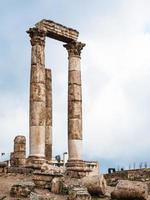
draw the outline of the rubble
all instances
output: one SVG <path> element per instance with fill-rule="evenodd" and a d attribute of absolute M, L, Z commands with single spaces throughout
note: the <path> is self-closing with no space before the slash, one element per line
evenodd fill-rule
<path fill-rule="evenodd" d="M 22 182 L 18 183 L 12 186 L 10 192 L 10 196 L 13 197 L 28 197 L 33 190 L 34 192 L 35 186 L 36 185 L 32 182 Z"/>
<path fill-rule="evenodd" d="M 115 188 L 115 189 L 111 194 L 111 198 L 114 199 L 125 200 L 123 199 L 132 200 L 147 200 L 148 198 L 148 189 L 147 184 L 137 181 L 121 180 L 120 180 Z"/>

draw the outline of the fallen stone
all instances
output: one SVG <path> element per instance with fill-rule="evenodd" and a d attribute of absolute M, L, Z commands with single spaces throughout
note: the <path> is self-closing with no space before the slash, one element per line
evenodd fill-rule
<path fill-rule="evenodd" d="M 71 188 L 76 187 L 80 187 L 81 186 L 82 188 L 81 180 L 80 179 L 72 178 L 71 178 L 67 176 L 62 178 L 61 179 L 61 194 L 66 195 L 68 195 Z"/>
<path fill-rule="evenodd" d="M 6 198 L 8 196 L 4 195 L 0 195 L 0 200 L 2 200 Z"/>
<path fill-rule="evenodd" d="M 34 192 L 35 186 L 35 184 L 31 182 L 22 182 L 17 184 L 16 184 L 11 187 L 10 194 L 11 197 L 28 197 L 33 190 Z"/>
<path fill-rule="evenodd" d="M 93 196 L 101 196 L 105 194 L 106 192 L 107 184 L 106 186 L 106 181 L 103 175 L 96 175 L 92 176 L 87 176 L 83 178 L 82 179 L 82 184 L 86 187 L 87 187 L 88 192 Z"/>
<path fill-rule="evenodd" d="M 91 200 L 91 197 L 87 190 L 87 188 L 83 187 L 75 187 L 73 188 L 69 191 L 68 200 Z"/>
<path fill-rule="evenodd" d="M 34 173 L 33 177 L 33 181 L 35 184 L 37 188 L 47 189 L 51 189 L 51 183 L 54 176 L 55 175 L 52 175 L 44 173 Z"/>
<path fill-rule="evenodd" d="M 147 200 L 148 198 L 148 188 L 146 183 L 144 183 L 136 181 L 120 180 L 117 185 L 115 189 L 111 194 L 111 198 L 114 199 L 125 200 L 123 199 L 130 200 Z"/>
<path fill-rule="evenodd" d="M 32 192 L 30 194 L 30 200 L 53 200 L 57 199 L 54 197 L 50 197 L 47 195 L 43 195 Z"/>
<path fill-rule="evenodd" d="M 59 194 L 61 191 L 61 182 L 60 178 L 53 178 L 52 182 L 51 183 L 51 192 L 57 194 Z"/>
<path fill-rule="evenodd" d="M 51 174 L 57 175 L 58 174 L 62 175 L 66 172 L 65 171 L 64 167 L 60 167 L 51 165 L 46 163 L 44 163 L 41 167 L 41 171 L 46 173 Z"/>

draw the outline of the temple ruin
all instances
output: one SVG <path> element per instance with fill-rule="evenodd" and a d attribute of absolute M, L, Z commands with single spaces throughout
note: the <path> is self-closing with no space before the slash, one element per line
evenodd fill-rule
<path fill-rule="evenodd" d="M 52 160 L 52 90 L 51 81 L 52 79 L 51 70 L 45 68 L 45 38 L 49 37 L 60 41 L 66 44 L 63 45 L 68 52 L 68 147 L 69 157 L 68 161 L 66 165 L 68 171 L 74 171 L 85 172 L 85 164 L 82 157 L 82 95 L 81 72 L 81 68 L 80 64 L 81 56 L 81 51 L 85 45 L 85 44 L 77 41 L 79 33 L 75 29 L 68 28 L 59 24 L 49 20 L 43 20 L 38 23 L 32 28 L 27 31 L 31 39 L 32 52 L 31 65 L 30 93 L 30 147 L 29 152 L 28 164 L 32 166 L 36 165 L 40 165 L 45 162 L 45 160 Z"/>
<path fill-rule="evenodd" d="M 14 140 L 14 146 L 13 151 L 10 155 L 10 160 L 4 162 L 0 162 L 0 181 L 5 183 L 3 189 L 4 194 L 0 195 L 0 199 L 27 199 L 34 200 L 43 199 L 82 200 L 91 200 L 92 196 L 96 196 L 96 199 L 102 199 L 106 200 L 110 199 L 127 200 L 135 199 L 148 200 L 150 196 L 150 169 L 130 170 L 116 172 L 114 168 L 109 168 L 110 174 L 101 175 L 99 171 L 99 164 L 95 161 L 84 161 L 82 155 L 82 92 L 81 69 L 81 52 L 85 44 L 78 41 L 79 32 L 75 30 L 49 20 L 42 20 L 27 31 L 31 40 L 31 64 L 30 87 L 30 102 L 29 125 L 29 155 L 26 159 L 26 138 L 21 135 L 16 136 Z M 53 163 L 52 154 L 52 149 L 53 145 L 52 140 L 52 127 L 53 123 L 52 102 L 52 71 L 45 66 L 45 42 L 46 36 L 64 43 L 63 45 L 68 53 L 68 152 L 63 153 L 63 162 L 57 154 L 55 161 Z"/>

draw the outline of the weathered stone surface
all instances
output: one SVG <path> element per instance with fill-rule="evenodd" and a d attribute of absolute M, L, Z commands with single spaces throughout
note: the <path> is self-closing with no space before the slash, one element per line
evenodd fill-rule
<path fill-rule="evenodd" d="M 79 162 L 78 161 L 78 160 L 82 160 L 82 155 L 83 151 L 82 146 L 82 140 L 80 139 L 69 139 L 69 143 L 68 144 L 70 157 L 71 163 L 73 159 L 73 162 L 74 160 L 77 167 Z"/>
<path fill-rule="evenodd" d="M 33 126 L 44 126 L 45 128 L 45 102 L 39 102 L 37 101 L 30 104 L 30 125 Z"/>
<path fill-rule="evenodd" d="M 31 61 L 32 65 L 36 65 L 39 64 L 43 66 L 45 62 L 44 58 L 45 60 L 44 49 L 44 45 L 37 45 L 39 44 L 32 46 L 32 54 Z"/>
<path fill-rule="evenodd" d="M 73 41 L 68 43 L 64 45 L 63 45 L 68 51 L 69 57 L 74 57 L 75 56 L 80 57 L 81 53 L 81 51 L 85 45 L 86 44 L 79 42 Z"/>
<path fill-rule="evenodd" d="M 41 167 L 41 171 L 46 173 L 49 174 L 57 175 L 61 175 L 65 173 L 65 171 L 64 167 L 59 167 L 52 165 L 44 163 Z"/>
<path fill-rule="evenodd" d="M 44 53 L 45 45 L 45 35 L 46 37 L 45 31 L 39 29 L 34 27 L 35 28 L 31 28 L 28 32 L 31 38 L 32 52 L 31 65 L 31 69 L 30 90 L 30 143 L 30 156 L 29 154 L 30 159 L 28 159 L 28 163 L 32 164 L 32 163 L 36 162 L 37 159 L 33 159 L 36 157 L 43 159 L 45 156 L 45 97 L 46 99 L 45 92 L 45 51 Z"/>
<path fill-rule="evenodd" d="M 49 174 L 43 173 L 34 173 L 33 180 L 37 188 L 41 188 L 46 189 L 44 188 L 48 189 L 51 189 L 51 184 L 53 177 L 54 176 Z"/>
<path fill-rule="evenodd" d="M 52 144 L 45 144 L 45 156 L 46 160 L 51 160 L 52 158 Z"/>
<path fill-rule="evenodd" d="M 78 177 L 87 175 L 86 174 L 85 170 L 84 172 L 84 167 L 77 165 L 82 165 L 80 161 L 82 161 L 82 93 L 81 78 L 81 74 L 80 59 L 81 51 L 85 45 L 80 42 L 76 42 L 74 41 L 64 45 L 68 52 L 68 104 L 68 145 L 69 159 L 67 165 L 67 174 L 73 177 Z M 79 159 L 79 162 L 75 162 L 78 161 Z"/>
<path fill-rule="evenodd" d="M 46 160 L 51 160 L 52 158 L 52 83 L 51 70 L 49 69 L 45 69 L 45 80 L 46 96 L 46 117 L 45 134 L 45 154 Z"/>
<path fill-rule="evenodd" d="M 86 174 L 87 176 L 90 170 L 85 167 L 85 162 L 82 160 L 76 160 L 78 159 L 72 160 L 70 158 L 66 164 L 67 169 L 66 170 L 66 175 L 71 178 L 75 178 L 80 179 L 86 176 Z"/>
<path fill-rule="evenodd" d="M 8 169 L 8 173 L 22 174 L 32 174 L 33 173 L 33 169 L 24 167 L 9 167 Z"/>
<path fill-rule="evenodd" d="M 80 70 L 72 70 L 74 71 L 69 71 L 69 81 L 68 79 L 70 85 L 71 84 L 77 84 L 78 85 L 79 84 L 80 86 L 81 82 L 81 74 Z"/>
<path fill-rule="evenodd" d="M 69 89 L 68 87 L 69 91 L 69 95 L 68 93 L 69 97 L 68 96 L 69 100 L 70 101 L 81 101 L 82 100 L 81 91 L 81 86 L 76 84 L 73 84 L 69 85 Z"/>
<path fill-rule="evenodd" d="M 0 200 L 2 200 L 6 198 L 8 196 L 4 195 L 0 195 Z"/>
<path fill-rule="evenodd" d="M 30 200 L 54 200 L 57 198 L 51 197 L 48 195 L 44 195 L 38 194 L 34 192 L 31 192 L 30 195 Z"/>
<path fill-rule="evenodd" d="M 41 83 L 45 84 L 45 69 L 42 65 L 42 68 L 39 64 L 39 66 L 35 65 L 32 65 L 31 72 L 31 79 L 32 83 Z"/>
<path fill-rule="evenodd" d="M 31 125 L 30 130 L 32 133 L 32 135 L 30 137 L 30 155 L 39 157 L 43 157 L 41 156 L 45 157 L 45 126 L 32 126 Z"/>
<path fill-rule="evenodd" d="M 59 194 L 61 191 L 61 182 L 60 178 L 53 178 L 51 185 L 51 192 L 57 194 Z"/>
<path fill-rule="evenodd" d="M 26 164 L 26 140 L 25 136 L 18 135 L 20 136 L 16 136 L 14 140 L 14 152 L 12 152 L 10 158 L 10 162 L 11 166 L 22 166 Z"/>
<path fill-rule="evenodd" d="M 33 101 L 45 102 L 45 88 L 43 83 L 31 83 L 31 88 L 30 88 L 32 92 L 31 91 L 31 95 L 30 100 Z"/>
<path fill-rule="evenodd" d="M 147 200 L 148 198 L 148 189 L 147 184 L 140 182 L 136 181 L 120 180 L 115 189 L 111 194 L 111 198 L 114 199 L 120 199 L 124 200 L 125 199 L 130 200 L 134 199 L 133 200 L 137 199 L 135 200 Z"/>
<path fill-rule="evenodd" d="M 76 118 L 81 119 L 82 117 L 82 102 L 80 101 L 68 101 L 68 106 L 69 104 L 68 109 L 68 114 L 69 118 Z"/>
<path fill-rule="evenodd" d="M 28 197 L 32 191 L 34 191 L 35 186 L 34 183 L 30 182 L 22 182 L 17 184 L 16 184 L 11 187 L 10 194 L 11 197 Z"/>
<path fill-rule="evenodd" d="M 45 31 L 47 36 L 51 38 L 65 42 L 76 41 L 78 37 L 78 35 L 79 33 L 75 30 L 71 28 L 66 27 L 60 24 L 54 22 L 50 20 L 42 19 L 44 20 L 42 20 L 36 24 L 36 27 L 40 29 L 40 30 L 44 30 Z"/>
<path fill-rule="evenodd" d="M 47 127 L 50 126 L 52 127 L 52 119 L 51 115 L 52 109 L 51 107 L 46 107 L 46 123 L 45 123 Z"/>
<path fill-rule="evenodd" d="M 82 124 L 81 119 L 75 118 L 77 119 L 70 119 L 68 125 L 68 129 L 69 133 L 68 137 L 69 135 L 69 139 L 82 139 L 82 133 L 81 135 L 82 131 Z"/>
<path fill-rule="evenodd" d="M 70 190 L 74 187 L 82 187 L 82 185 L 81 180 L 76 178 L 72 178 L 69 176 L 65 176 L 61 178 L 61 194 L 66 195 L 68 195 Z"/>
<path fill-rule="evenodd" d="M 91 200 L 91 196 L 90 195 L 85 187 L 76 187 L 72 188 L 69 192 L 68 200 Z"/>
<path fill-rule="evenodd" d="M 82 179 L 82 183 L 86 188 L 87 186 L 88 192 L 92 195 L 94 195 L 98 196 L 103 195 L 105 194 L 107 185 L 106 186 L 106 181 L 103 176 L 104 175 L 96 175 L 94 176 L 87 176 Z"/>

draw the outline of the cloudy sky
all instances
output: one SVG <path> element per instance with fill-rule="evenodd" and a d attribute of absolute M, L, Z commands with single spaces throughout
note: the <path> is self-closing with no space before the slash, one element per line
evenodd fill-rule
<path fill-rule="evenodd" d="M 1 24 L 0 39 L 0 130 L 0 152 L 8 153 L 12 150 L 14 137 L 19 134 L 24 134 L 28 139 L 29 93 L 30 59 L 31 49 L 28 35 L 26 34 L 26 30 L 42 19 L 50 19 L 76 29 L 80 32 L 79 40 L 86 43 L 86 47 L 82 50 L 82 71 L 83 93 L 83 112 L 84 158 L 88 160 L 99 160 L 103 173 L 109 167 L 127 167 L 136 163 L 137 167 L 140 162 L 146 162 L 150 164 L 150 159 L 149 155 L 150 147 L 150 51 L 150 0 L 76 0 L 72 1 L 68 0 L 29 0 L 25 1 L 15 0 L 1 0 L 0 9 Z M 55 41 L 51 39 L 47 39 L 46 44 L 46 66 L 52 69 L 53 77 L 53 155 L 61 154 L 67 150 L 67 52 L 63 47 L 63 43 Z"/>

